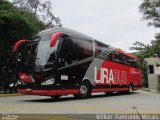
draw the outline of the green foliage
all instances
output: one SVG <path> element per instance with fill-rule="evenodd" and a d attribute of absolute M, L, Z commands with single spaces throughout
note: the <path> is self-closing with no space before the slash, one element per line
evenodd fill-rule
<path fill-rule="evenodd" d="M 160 33 L 157 33 L 155 36 L 155 40 L 151 41 L 152 44 L 151 49 L 153 54 L 158 54 L 159 58 L 160 56 Z"/>
<path fill-rule="evenodd" d="M 26 12 L 31 14 L 32 15 L 40 21 L 44 21 L 43 22 L 46 26 L 48 28 L 58 26 L 62 27 L 60 26 L 62 26 L 61 21 L 59 18 L 54 16 L 51 2 L 49 1 L 51 0 L 44 0 L 46 1 L 42 0 L 44 1 L 40 0 L 13 0 L 12 4 L 18 8 L 21 9 Z"/>
<path fill-rule="evenodd" d="M 153 54 L 157 54 L 160 58 L 160 33 L 157 33 L 155 36 L 155 40 L 152 40 L 150 44 L 146 44 L 136 41 L 137 42 L 133 43 L 133 47 L 129 48 L 132 50 L 134 50 L 137 52 L 132 53 L 141 59 L 142 60 L 141 64 L 142 76 L 142 82 L 143 87 L 148 87 L 148 79 L 147 68 L 146 64 L 143 60 L 148 57 L 152 56 Z M 148 21 L 148 25 L 150 26 L 154 26 L 156 28 L 160 28 L 160 0 L 143 0 L 142 4 L 140 5 L 139 10 L 143 15 L 143 19 Z"/>
<path fill-rule="evenodd" d="M 148 21 L 148 25 L 151 25 L 155 27 L 156 28 L 160 28 L 160 0 L 143 0 L 142 4 L 139 7 L 140 12 L 143 14 L 143 19 Z M 160 57 L 160 33 L 157 33 L 155 36 L 155 40 L 152 40 L 151 43 L 146 45 L 146 44 L 136 41 L 137 42 L 133 43 L 133 47 L 129 48 L 132 50 L 136 50 L 137 51 L 133 54 L 135 55 L 142 59 L 143 60 L 144 58 L 152 56 L 154 54 L 158 54 Z"/>
<path fill-rule="evenodd" d="M 143 19 L 149 21 L 148 24 L 149 25 L 153 25 L 155 27 L 160 27 L 160 0 L 143 0 L 143 2 L 140 6 L 139 9 L 140 11 L 143 15 Z"/>
<path fill-rule="evenodd" d="M 137 42 L 133 43 L 133 47 L 130 47 L 130 50 L 134 50 L 137 51 L 132 54 L 138 57 L 143 61 L 143 59 L 151 56 L 154 54 L 157 54 L 160 58 L 160 34 L 156 34 L 155 39 L 156 40 L 152 40 L 150 44 L 146 44 L 136 41 Z"/>
<path fill-rule="evenodd" d="M 0 57 L 5 56 L 6 56 L 11 49 L 11 46 L 18 40 L 34 36 L 37 32 L 43 29 L 45 29 L 45 27 L 44 23 L 40 22 L 38 19 L 28 12 L 26 12 L 15 7 L 9 2 L 6 0 L 1 0 L 0 3 Z"/>
<path fill-rule="evenodd" d="M 147 45 L 138 41 L 137 40 L 134 44 L 133 42 L 133 47 L 130 47 L 130 50 L 134 50 L 137 51 L 132 54 L 134 55 L 143 60 L 143 59 L 152 55 L 151 50 L 150 52 L 151 47 L 148 43 Z"/>

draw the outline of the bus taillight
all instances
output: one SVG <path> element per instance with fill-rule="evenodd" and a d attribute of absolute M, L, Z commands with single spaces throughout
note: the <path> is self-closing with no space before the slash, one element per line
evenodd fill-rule
<path fill-rule="evenodd" d="M 62 32 L 57 32 L 53 34 L 50 41 L 50 47 L 54 47 L 55 46 L 58 39 L 58 37 L 62 35 Z"/>

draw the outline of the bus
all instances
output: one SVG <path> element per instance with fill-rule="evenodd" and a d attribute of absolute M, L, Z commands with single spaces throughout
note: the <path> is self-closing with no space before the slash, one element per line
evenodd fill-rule
<path fill-rule="evenodd" d="M 99 92 L 111 93 L 116 92 L 126 92 L 131 93 L 135 90 L 140 89 L 142 84 L 141 77 L 141 71 L 139 65 L 139 60 L 138 58 L 113 47 L 107 44 L 105 44 L 91 37 L 76 31 L 66 28 L 59 27 L 55 27 L 40 32 L 31 40 L 20 40 L 14 44 L 13 52 L 16 52 L 19 47 L 23 44 L 23 50 L 21 51 L 22 57 L 21 63 L 21 67 L 19 71 L 18 92 L 24 94 L 29 95 L 33 95 L 50 96 L 54 98 L 58 98 L 63 95 L 73 94 L 75 98 L 86 98 L 90 97 L 92 93 Z"/>

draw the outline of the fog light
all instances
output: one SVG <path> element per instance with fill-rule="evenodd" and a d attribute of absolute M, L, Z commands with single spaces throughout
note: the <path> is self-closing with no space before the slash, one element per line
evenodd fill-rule
<path fill-rule="evenodd" d="M 56 79 L 53 78 L 49 79 L 41 83 L 41 85 L 50 85 L 54 84 L 55 80 Z"/>

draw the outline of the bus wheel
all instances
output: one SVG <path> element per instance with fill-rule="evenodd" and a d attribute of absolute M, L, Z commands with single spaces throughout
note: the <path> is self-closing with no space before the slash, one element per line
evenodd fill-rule
<path fill-rule="evenodd" d="M 109 95 L 113 95 L 113 92 L 105 92 L 105 94 L 111 96 Z"/>
<path fill-rule="evenodd" d="M 74 95 L 74 97 L 80 99 L 78 98 L 83 98 L 81 99 L 85 98 L 89 98 L 91 95 L 91 88 L 88 82 L 85 82 L 81 84 L 80 89 L 80 94 Z"/>
<path fill-rule="evenodd" d="M 60 95 L 54 95 L 56 96 L 51 96 L 53 100 L 54 99 L 58 99 L 62 96 Z"/>
<path fill-rule="evenodd" d="M 133 85 L 131 83 L 128 88 L 128 92 L 130 95 L 133 91 Z"/>

